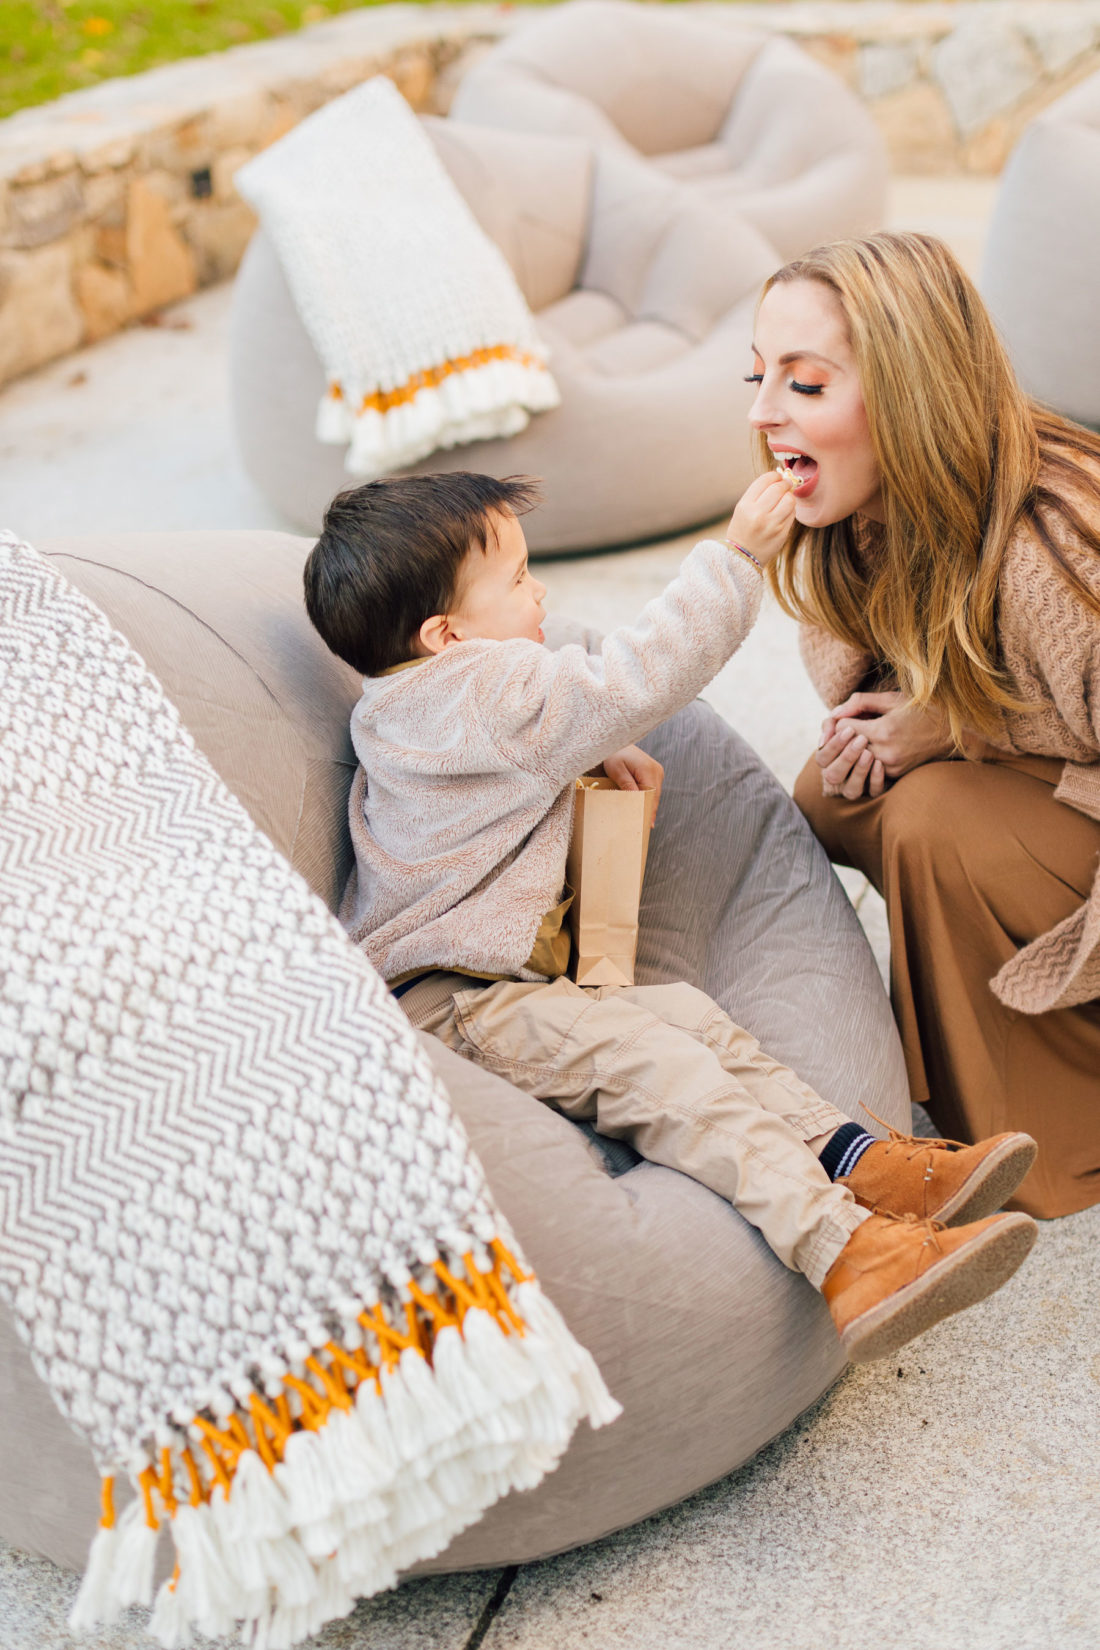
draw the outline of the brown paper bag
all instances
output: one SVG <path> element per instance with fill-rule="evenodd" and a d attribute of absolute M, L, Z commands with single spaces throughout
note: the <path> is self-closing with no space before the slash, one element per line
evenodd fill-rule
<path fill-rule="evenodd" d="M 587 775 L 578 780 L 572 837 L 567 862 L 567 880 L 575 895 L 570 912 L 573 942 L 570 973 L 579 985 L 633 985 L 640 900 L 656 797 L 654 790 L 622 791 L 607 777 Z"/>

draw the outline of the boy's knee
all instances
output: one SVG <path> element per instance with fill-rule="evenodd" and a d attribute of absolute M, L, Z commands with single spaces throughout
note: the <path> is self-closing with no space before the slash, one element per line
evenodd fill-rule
<path fill-rule="evenodd" d="M 706 993 L 686 982 L 673 982 L 666 984 L 638 987 L 620 988 L 620 996 L 642 1008 L 664 1023 L 693 1033 L 701 1031 L 721 1011 Z"/>

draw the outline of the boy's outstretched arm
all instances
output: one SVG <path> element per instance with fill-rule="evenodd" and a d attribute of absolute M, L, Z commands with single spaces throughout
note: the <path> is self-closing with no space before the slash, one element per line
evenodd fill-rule
<path fill-rule="evenodd" d="M 734 511 L 727 538 L 701 541 L 685 560 L 676 579 L 645 608 L 635 624 L 611 631 L 591 654 L 573 643 L 554 651 L 521 641 L 488 644 L 467 703 L 482 725 L 474 737 L 486 766 L 524 770 L 557 788 L 635 741 L 687 704 L 711 681 L 748 634 L 759 610 L 763 568 L 784 548 L 794 519 L 793 487 L 773 470 L 753 481 Z"/>

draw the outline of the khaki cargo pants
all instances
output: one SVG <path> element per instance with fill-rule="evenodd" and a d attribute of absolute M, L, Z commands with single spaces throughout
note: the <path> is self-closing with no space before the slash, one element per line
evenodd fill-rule
<path fill-rule="evenodd" d="M 563 977 L 548 983 L 501 982 L 474 986 L 462 975 L 435 973 L 416 983 L 399 1000 L 414 1025 L 434 1035 L 454 1051 L 573 1118 L 588 1120 L 603 1135 L 626 1140 L 647 1160 L 682 1171 L 727 1199 L 760 1232 L 781 1261 L 820 1288 L 826 1273 L 865 1215 L 845 1186 L 832 1183 L 806 1142 L 850 1121 L 787 1069 L 764 1053 L 752 1035 L 733 1024 L 708 996 L 688 984 L 584 988 Z"/>

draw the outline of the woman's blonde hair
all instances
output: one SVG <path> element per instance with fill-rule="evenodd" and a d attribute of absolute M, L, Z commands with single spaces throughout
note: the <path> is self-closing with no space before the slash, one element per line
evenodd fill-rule
<path fill-rule="evenodd" d="M 1081 454 L 1100 460 L 1100 438 L 1035 405 L 1021 390 L 981 297 L 948 248 L 931 235 L 883 233 L 824 246 L 782 267 L 763 287 L 800 280 L 818 281 L 837 296 L 847 323 L 883 490 L 885 551 L 864 567 L 851 518 L 823 528 L 793 531 L 791 542 L 769 572 L 772 586 L 787 612 L 823 627 L 890 666 L 899 688 L 919 705 L 934 704 L 947 714 L 956 742 L 964 729 L 994 734 L 1002 707 L 1020 708 L 1000 668 L 996 632 L 998 589 L 1007 543 L 1022 517 L 1030 523 L 1067 580 L 1098 614 L 1100 603 L 1070 566 L 1049 527 L 1057 516 L 1099 554 L 1100 536 L 1064 494 L 1100 488 Z M 759 436 L 761 461 L 771 464 L 765 436 Z"/>

